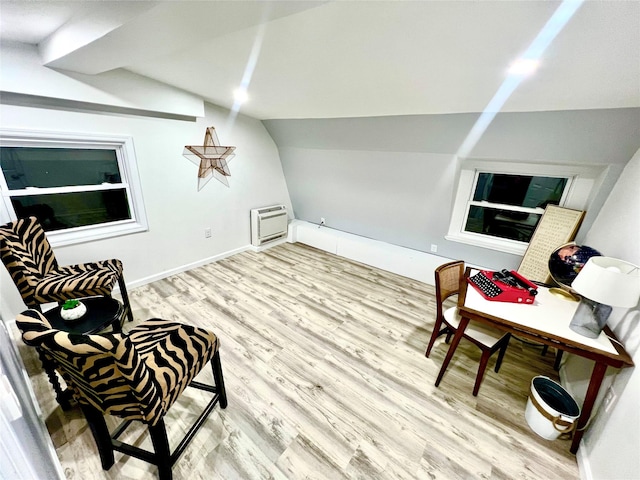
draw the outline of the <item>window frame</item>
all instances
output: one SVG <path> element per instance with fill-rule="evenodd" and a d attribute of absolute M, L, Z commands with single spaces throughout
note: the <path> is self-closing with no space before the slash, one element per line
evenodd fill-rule
<path fill-rule="evenodd" d="M 0 147 L 62 148 L 75 149 L 103 149 L 115 151 L 121 178 L 121 182 L 117 184 L 57 187 L 33 189 L 9 190 L 6 180 L 0 166 L 0 224 L 18 220 L 11 201 L 12 197 L 32 195 L 36 193 L 47 194 L 98 191 L 125 188 L 127 195 L 131 219 L 52 231 L 47 232 L 47 237 L 52 246 L 70 245 L 147 231 L 148 226 L 132 136 L 122 135 L 107 135 L 42 131 L 35 131 L 0 129 Z"/>
<path fill-rule="evenodd" d="M 567 183 L 558 206 L 580 210 L 585 210 L 598 182 L 602 177 L 606 167 L 600 166 L 560 165 L 507 162 L 494 160 L 462 159 L 448 233 L 444 238 L 448 240 L 512 254 L 523 255 L 528 247 L 528 242 L 507 239 L 479 233 L 468 232 L 464 230 L 466 225 L 470 206 L 495 207 L 509 210 L 541 213 L 545 210 L 484 202 L 478 202 L 473 200 L 477 180 L 480 173 L 535 176 L 543 176 L 561 178 L 567 178 Z"/>

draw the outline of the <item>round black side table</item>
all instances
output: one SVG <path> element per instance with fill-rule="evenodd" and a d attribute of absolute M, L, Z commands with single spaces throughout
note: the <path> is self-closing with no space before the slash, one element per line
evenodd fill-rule
<path fill-rule="evenodd" d="M 111 326 L 114 333 L 121 331 L 124 318 L 124 309 L 122 304 L 117 300 L 111 297 L 92 297 L 79 299 L 87 307 L 87 311 L 83 316 L 76 320 L 66 321 L 61 316 L 61 307 L 57 306 L 45 312 L 44 315 L 47 319 L 53 328 L 71 333 L 86 334 L 91 334 L 101 332 Z"/>

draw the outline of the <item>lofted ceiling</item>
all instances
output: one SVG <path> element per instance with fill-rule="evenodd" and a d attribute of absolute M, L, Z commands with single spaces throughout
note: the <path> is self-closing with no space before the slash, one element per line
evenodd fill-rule
<path fill-rule="evenodd" d="M 321 118 L 482 112 L 505 80 L 509 66 L 528 48 L 562 2 L 556 1 L 333 1 L 14 1 L 0 0 L 0 41 L 36 44 L 43 64 L 52 68 L 95 75 L 117 69 L 125 69 L 196 94 L 217 105 L 234 108 L 233 90 L 245 84 L 250 99 L 239 110 L 258 119 Z M 640 1 L 585 1 L 544 51 L 538 72 L 524 80 L 501 108 L 508 112 L 640 107 Z"/>

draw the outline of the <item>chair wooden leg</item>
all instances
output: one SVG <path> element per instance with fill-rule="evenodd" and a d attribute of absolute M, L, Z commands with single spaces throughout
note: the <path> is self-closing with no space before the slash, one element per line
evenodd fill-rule
<path fill-rule="evenodd" d="M 123 302 L 124 307 L 126 311 L 126 315 L 129 321 L 133 321 L 133 316 L 131 307 L 123 275 L 120 275 L 118 281 L 120 292 Z"/>
<path fill-rule="evenodd" d="M 489 358 L 491 354 L 491 350 L 486 350 L 482 353 L 475 382 L 473 392 L 473 396 L 477 396 L 479 391 Z"/>
<path fill-rule="evenodd" d="M 556 352 L 556 356 L 554 364 L 554 370 L 557 371 L 558 371 L 561 365 L 561 363 L 563 355 L 563 350 L 559 350 L 559 348 Z"/>
<path fill-rule="evenodd" d="M 466 317 L 462 317 L 459 324 L 457 329 L 453 337 L 452 343 L 451 343 L 443 361 L 443 363 L 436 379 L 435 386 L 438 387 L 445 373 L 459 343 L 470 320 Z"/>
<path fill-rule="evenodd" d="M 211 361 L 214 379 L 219 398 L 218 404 L 222 409 L 226 408 L 228 404 L 224 382 L 221 364 L 220 360 L 219 351 L 217 351 Z"/>
<path fill-rule="evenodd" d="M 110 433 L 107 427 L 103 414 L 94 408 L 87 405 L 81 404 L 80 407 L 87 421 L 96 443 L 101 461 L 102 467 L 105 470 L 109 470 L 114 463 L 114 451 L 112 446 Z"/>
<path fill-rule="evenodd" d="M 502 361 L 506 351 L 506 345 L 502 347 L 501 347 L 497 358 L 494 370 L 497 374 L 498 373 L 501 366 Z"/>
<path fill-rule="evenodd" d="M 58 403 L 64 411 L 70 410 L 74 403 L 71 390 L 67 389 L 63 390 L 58 378 L 56 371 L 56 366 L 55 362 L 46 356 L 44 351 L 40 347 L 35 347 L 44 370 L 50 383 L 52 386 L 56 395 L 56 399 Z"/>
<path fill-rule="evenodd" d="M 149 430 L 155 453 L 155 461 L 158 468 L 158 472 L 159 480 L 172 480 L 172 468 L 171 453 L 167 436 L 165 424 L 163 419 L 160 419 L 158 423 L 154 426 L 149 425 Z"/>
<path fill-rule="evenodd" d="M 548 345 L 544 344 L 541 352 L 541 355 L 544 356 L 547 354 L 548 350 Z"/>
<path fill-rule="evenodd" d="M 504 340 L 503 344 L 500 348 L 499 354 L 497 359 L 496 362 L 495 368 L 495 372 L 498 373 L 500 368 L 507 349 L 509 343 L 510 335 Z"/>
<path fill-rule="evenodd" d="M 442 324 L 442 320 L 439 318 L 437 318 L 435 323 L 431 337 L 426 351 L 425 353 L 425 357 L 429 357 L 431 350 L 438 336 L 442 333 L 440 330 Z"/>

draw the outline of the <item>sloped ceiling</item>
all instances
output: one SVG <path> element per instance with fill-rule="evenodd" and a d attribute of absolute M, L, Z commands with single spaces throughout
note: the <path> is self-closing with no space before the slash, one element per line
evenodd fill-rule
<path fill-rule="evenodd" d="M 244 83 L 250 98 L 239 111 L 260 119 L 325 118 L 482 112 L 504 81 L 509 65 L 526 50 L 562 2 L 554 1 L 425 1 L 328 2 L 276 1 L 249 2 L 201 1 L 138 2 L 134 1 L 67 2 L 3 1 L 0 5 L 0 41 L 37 44 L 43 64 L 53 68 L 94 75 L 117 69 L 125 69 L 191 92 L 213 103 L 234 109 L 233 90 Z M 545 52 L 539 70 L 523 82 L 502 107 L 502 111 L 515 112 L 640 107 L 640 1 L 588 1 L 583 3 Z"/>

